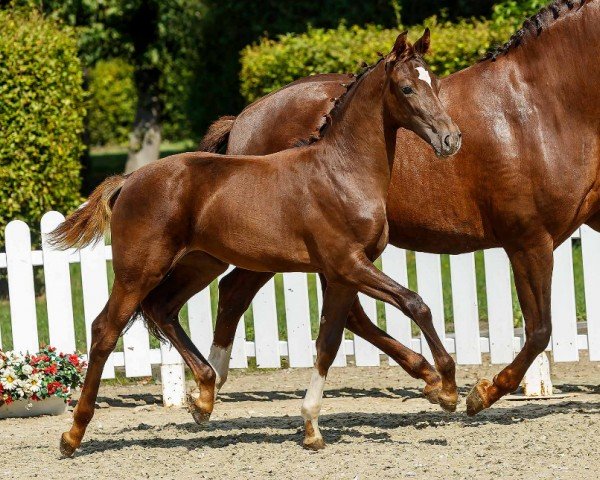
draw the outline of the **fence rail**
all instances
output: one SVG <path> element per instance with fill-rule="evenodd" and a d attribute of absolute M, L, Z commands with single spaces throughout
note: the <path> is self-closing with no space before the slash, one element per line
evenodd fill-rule
<path fill-rule="evenodd" d="M 89 350 L 91 323 L 106 303 L 109 293 L 109 268 L 106 263 L 112 259 L 111 248 L 102 242 L 78 251 L 57 251 L 45 242 L 45 236 L 65 219 L 59 212 L 47 212 L 41 220 L 41 250 L 32 250 L 30 228 L 22 221 L 10 221 L 5 230 L 6 253 L 0 253 L 0 272 L 7 271 L 10 319 L 13 349 L 23 351 L 37 351 L 39 343 L 34 277 L 34 267 L 43 267 L 49 343 L 64 351 L 74 351 L 76 346 L 76 316 L 73 303 L 73 280 L 69 264 L 80 264 L 85 338 Z M 484 353 L 490 353 L 491 362 L 501 364 L 510 362 L 523 343 L 522 330 L 514 328 L 510 265 L 503 249 L 492 249 L 484 252 L 487 322 L 482 322 L 479 313 L 474 253 L 450 256 L 450 279 L 454 323 L 449 325 L 444 319 L 444 300 L 440 256 L 416 252 L 415 257 L 418 291 L 432 310 L 435 325 L 449 352 L 454 353 L 459 364 L 480 364 Z M 291 273 L 283 275 L 283 298 L 276 299 L 275 281 L 271 280 L 259 293 L 252 304 L 254 340 L 247 339 L 243 320 L 236 331 L 231 362 L 232 368 L 247 368 L 249 358 L 254 358 L 258 368 L 280 368 L 284 356 L 289 367 L 311 367 L 316 353 L 311 328 L 309 287 L 306 274 Z M 553 335 L 549 347 L 555 361 L 578 361 L 580 350 L 588 350 L 591 361 L 600 359 L 600 235 L 585 226 L 576 236 L 582 248 L 586 322 L 577 323 L 572 240 L 567 241 L 556 250 L 553 284 Z M 182 391 L 182 358 L 168 346 L 151 348 L 149 335 L 143 323 L 136 321 L 123 337 L 123 351 L 111 354 L 103 373 L 103 378 L 115 377 L 115 367 L 123 367 L 127 377 L 150 376 L 152 365 L 161 365 L 166 393 L 177 403 Z M 187 305 L 190 337 L 204 354 L 208 353 L 212 341 L 213 323 L 211 292 L 208 288 L 191 298 Z M 430 358 L 431 354 L 423 337 L 413 337 L 410 321 L 399 311 L 385 304 L 385 327 L 387 332 L 406 345 Z M 345 366 L 350 355 L 357 366 L 378 366 L 381 360 L 380 352 L 361 338 L 344 340 L 334 362 L 334 366 Z M 402 284 L 408 283 L 407 252 L 391 246 L 382 255 L 382 269 Z M 362 305 L 373 320 L 377 318 L 377 303 L 361 294 Z M 279 327 L 284 322 L 288 338 L 280 338 Z M 323 302 L 319 285 L 316 292 L 318 306 Z M 283 313 L 278 315 L 277 301 L 284 303 Z"/>

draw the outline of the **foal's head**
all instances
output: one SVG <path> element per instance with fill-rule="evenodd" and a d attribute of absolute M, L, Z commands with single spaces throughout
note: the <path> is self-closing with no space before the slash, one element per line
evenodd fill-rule
<path fill-rule="evenodd" d="M 430 45 L 430 32 L 427 28 L 422 37 L 413 45 L 407 41 L 407 31 L 399 35 L 391 52 L 385 57 L 386 81 L 384 92 L 384 107 L 387 115 L 397 127 L 402 127 L 413 131 L 432 146 L 437 156 L 449 156 L 455 154 L 461 146 L 461 134 L 459 129 L 446 112 L 438 97 L 439 91 L 439 81 L 429 68 L 422 58 L 428 50 Z"/>

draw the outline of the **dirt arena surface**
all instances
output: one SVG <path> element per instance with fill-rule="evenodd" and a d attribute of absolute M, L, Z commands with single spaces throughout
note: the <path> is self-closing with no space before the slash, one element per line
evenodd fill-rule
<path fill-rule="evenodd" d="M 4 453 L 0 465 L 0 478 L 25 479 L 39 477 L 69 479 L 163 478 L 184 479 L 370 479 L 375 478 L 456 479 L 596 479 L 600 468 L 600 363 L 590 363 L 585 360 L 578 364 L 558 364 L 553 366 L 554 385 L 568 396 L 564 398 L 533 401 L 504 401 L 472 418 L 465 415 L 464 396 L 479 376 L 491 377 L 499 366 L 459 367 L 457 374 L 463 400 L 457 412 L 450 415 L 421 398 L 418 383 L 397 367 L 331 369 L 321 419 L 321 429 L 328 445 L 324 451 L 310 452 L 302 449 L 302 423 L 299 413 L 300 402 L 311 374 L 309 369 L 260 372 L 232 372 L 208 427 L 199 429 L 185 410 L 161 408 L 160 403 L 160 386 L 151 384 L 101 388 L 97 411 L 80 450 L 73 459 L 61 459 L 58 450 L 59 434 L 70 426 L 71 412 L 59 417 L 0 420 L 0 444 Z"/>

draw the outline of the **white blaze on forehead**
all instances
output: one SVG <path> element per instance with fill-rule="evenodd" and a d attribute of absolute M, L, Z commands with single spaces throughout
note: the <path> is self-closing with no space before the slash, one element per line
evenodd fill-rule
<path fill-rule="evenodd" d="M 423 67 L 420 66 L 416 68 L 419 74 L 418 78 L 424 81 L 431 87 L 432 87 L 432 83 L 430 75 L 428 71 Z"/>

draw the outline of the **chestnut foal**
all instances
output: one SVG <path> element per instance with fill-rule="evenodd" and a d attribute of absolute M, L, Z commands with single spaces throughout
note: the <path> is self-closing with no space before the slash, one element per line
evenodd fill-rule
<path fill-rule="evenodd" d="M 61 436 L 60 451 L 69 457 L 80 445 L 87 426 L 91 420 L 103 365 L 134 313 L 140 311 L 179 350 L 195 376 L 201 393 L 192 406 L 194 419 L 199 423 L 209 419 L 215 399 L 215 372 L 191 342 L 177 320 L 176 314 L 191 294 L 205 287 L 231 264 L 250 270 L 266 272 L 320 272 L 328 282 L 324 297 L 315 368 L 302 408 L 306 428 L 304 443 L 308 448 L 322 448 L 324 443 L 317 423 L 325 377 L 341 342 L 347 315 L 358 291 L 398 307 L 418 324 L 442 361 L 439 369 L 453 373 L 443 378 L 442 393 L 450 398 L 455 397 L 454 365 L 433 328 L 430 311 L 418 295 L 393 281 L 372 264 L 387 244 L 386 200 L 398 128 L 408 128 L 429 139 L 437 131 L 434 146 L 444 139 L 451 154 L 460 147 L 460 132 L 441 106 L 436 85 L 422 79 L 426 66 L 403 32 L 388 55 L 361 77 L 334 111 L 324 139 L 311 145 L 266 156 L 225 156 L 203 153 L 186 153 L 156 162 L 129 175 L 109 178 L 93 192 L 86 205 L 73 213 L 52 234 L 53 243 L 64 248 L 84 246 L 101 237 L 110 222 L 115 280 L 108 303 L 93 323 L 89 367 L 71 429 Z"/>

